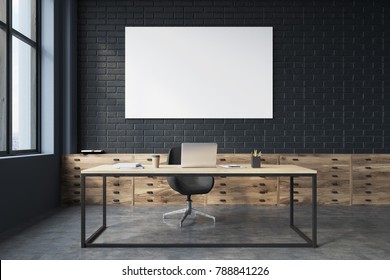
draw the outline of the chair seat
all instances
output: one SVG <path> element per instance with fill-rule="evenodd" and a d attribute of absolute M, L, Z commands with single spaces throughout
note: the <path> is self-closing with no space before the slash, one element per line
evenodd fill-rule
<path fill-rule="evenodd" d="M 208 176 L 206 177 L 198 176 L 194 177 L 182 176 L 175 176 L 173 177 L 168 177 L 167 179 L 170 186 L 176 191 L 183 195 L 189 195 L 204 194 L 209 193 L 213 186 L 213 178 Z"/>

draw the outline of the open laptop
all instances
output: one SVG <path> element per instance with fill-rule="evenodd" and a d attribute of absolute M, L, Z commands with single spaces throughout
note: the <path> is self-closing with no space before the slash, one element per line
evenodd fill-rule
<path fill-rule="evenodd" d="M 199 168 L 216 167 L 217 143 L 182 143 L 181 150 L 181 167 L 195 167 Z"/>

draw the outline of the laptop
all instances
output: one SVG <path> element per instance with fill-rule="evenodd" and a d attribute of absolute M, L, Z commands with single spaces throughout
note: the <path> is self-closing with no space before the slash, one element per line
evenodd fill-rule
<path fill-rule="evenodd" d="M 216 167 L 217 143 L 182 143 L 181 150 L 181 167 L 187 167 L 208 168 L 212 168 Z"/>

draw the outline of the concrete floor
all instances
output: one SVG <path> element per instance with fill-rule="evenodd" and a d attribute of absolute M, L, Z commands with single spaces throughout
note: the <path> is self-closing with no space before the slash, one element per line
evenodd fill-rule
<path fill-rule="evenodd" d="M 320 206 L 318 214 L 318 236 L 319 248 L 152 248 L 80 248 L 80 208 L 75 206 L 54 211 L 9 231 L 0 233 L 0 259 L 201 259 L 390 259 L 390 206 L 344 206 Z M 183 243 L 190 242 L 252 242 L 256 241 L 267 242 L 298 242 L 302 240 L 288 227 L 289 207 L 227 206 L 217 206 L 198 209 L 216 216 L 216 224 L 201 217 L 190 217 L 181 231 L 178 227 L 178 216 L 162 222 L 162 213 L 177 209 L 181 207 L 140 207 L 108 206 L 108 228 L 96 242 L 171 242 Z M 310 234 L 310 208 L 305 206 L 296 207 L 296 225 L 306 233 Z M 88 219 L 87 234 L 93 233 L 101 221 L 101 206 L 89 206 L 87 210 Z"/>

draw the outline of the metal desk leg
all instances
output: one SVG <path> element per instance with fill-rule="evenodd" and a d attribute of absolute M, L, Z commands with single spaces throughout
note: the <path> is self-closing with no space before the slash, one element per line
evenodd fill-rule
<path fill-rule="evenodd" d="M 294 177 L 292 176 L 290 176 L 290 226 L 294 226 Z"/>
<path fill-rule="evenodd" d="M 103 227 L 106 227 L 106 217 L 107 215 L 106 216 L 107 204 L 107 200 L 106 183 L 106 178 L 107 180 L 106 176 L 103 176 L 103 207 Z"/>
<path fill-rule="evenodd" d="M 81 248 L 85 248 L 86 247 L 85 232 L 86 224 L 85 226 L 86 221 L 85 204 L 85 194 L 86 190 L 85 189 L 85 175 L 81 175 Z"/>
<path fill-rule="evenodd" d="M 317 175 L 313 175 L 312 178 L 312 243 L 314 248 L 318 247 L 317 246 Z"/>

